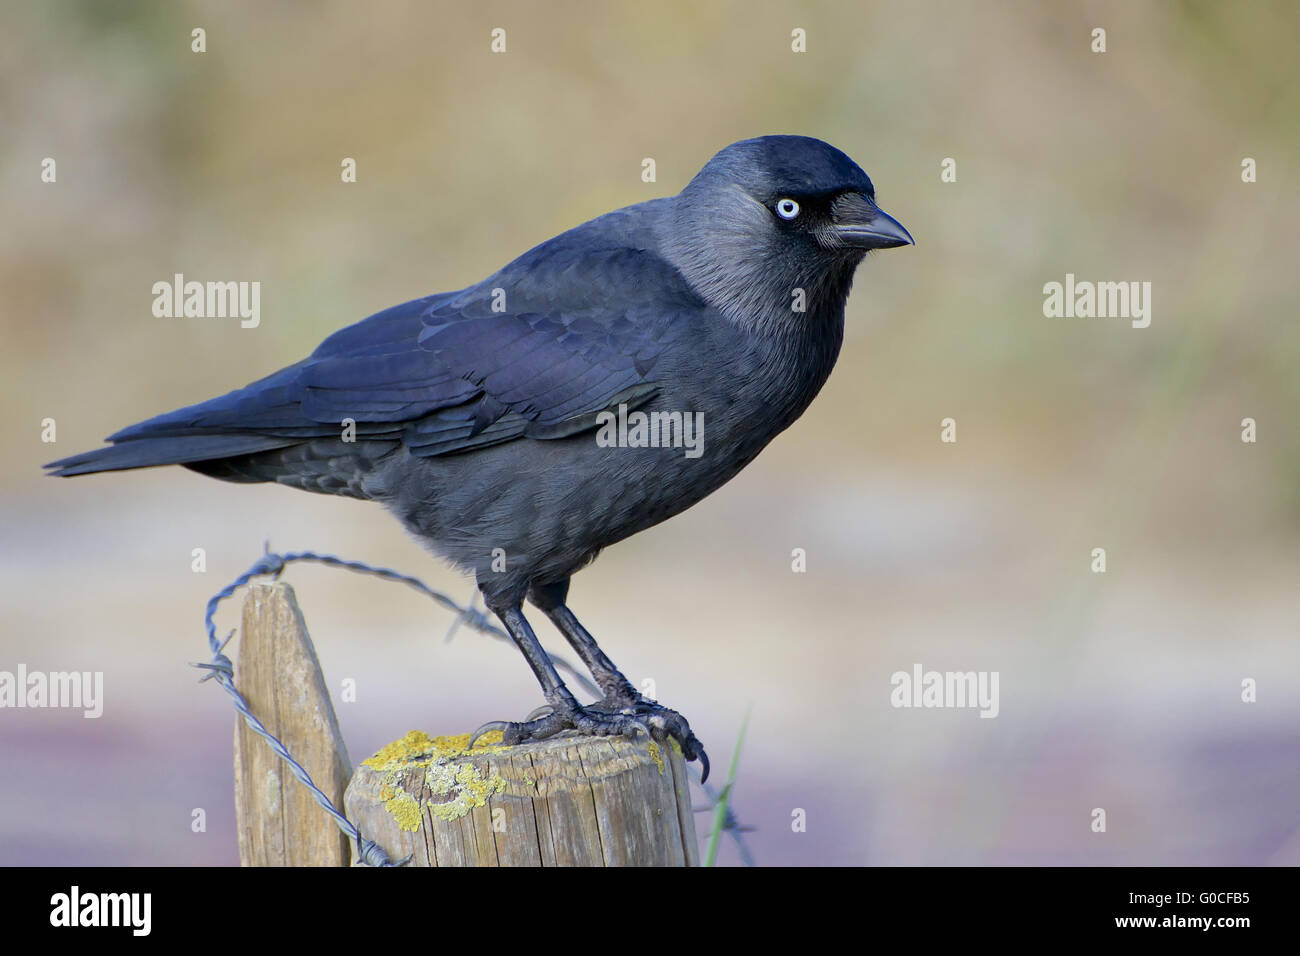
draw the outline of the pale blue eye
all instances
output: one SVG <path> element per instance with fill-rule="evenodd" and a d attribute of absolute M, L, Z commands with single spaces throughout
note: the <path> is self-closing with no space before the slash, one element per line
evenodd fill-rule
<path fill-rule="evenodd" d="M 799 212 L 799 204 L 792 199 L 780 199 L 776 205 L 776 212 L 782 219 L 791 220 L 797 216 Z"/>

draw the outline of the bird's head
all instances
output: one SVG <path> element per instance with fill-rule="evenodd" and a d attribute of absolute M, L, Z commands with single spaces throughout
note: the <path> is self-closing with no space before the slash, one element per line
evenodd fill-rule
<path fill-rule="evenodd" d="M 736 142 L 717 153 L 674 200 L 672 256 L 695 286 L 724 310 L 743 320 L 763 307 L 762 296 L 774 307 L 787 310 L 792 286 L 804 287 L 828 299 L 838 297 L 841 309 L 856 265 L 868 251 L 913 244 L 909 231 L 876 204 L 874 187 L 866 173 L 844 153 L 819 139 L 781 134 Z"/>
<path fill-rule="evenodd" d="M 716 154 L 684 190 L 683 197 L 717 215 L 721 221 L 738 221 L 747 235 L 779 246 L 801 244 L 828 252 L 861 251 L 913 244 L 912 237 L 904 227 L 875 204 L 875 190 L 867 174 L 843 152 L 818 139 L 799 136 L 768 136 L 734 143 Z"/>

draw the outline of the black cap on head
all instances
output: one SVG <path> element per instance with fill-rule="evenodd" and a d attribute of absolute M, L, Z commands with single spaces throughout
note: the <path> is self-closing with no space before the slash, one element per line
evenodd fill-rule
<path fill-rule="evenodd" d="M 810 137 L 791 135 L 770 135 L 733 143 L 717 153 L 686 188 L 713 185 L 722 179 L 742 186 L 752 197 L 764 202 L 785 195 L 829 195 L 850 190 L 874 196 L 874 188 L 867 174 L 843 152 L 823 141 Z"/>

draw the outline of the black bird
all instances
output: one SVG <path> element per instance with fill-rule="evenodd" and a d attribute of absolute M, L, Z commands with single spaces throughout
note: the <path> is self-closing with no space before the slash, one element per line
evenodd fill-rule
<path fill-rule="evenodd" d="M 46 465 L 61 476 L 171 464 L 233 482 L 267 482 L 381 502 L 429 549 L 475 574 L 487 606 L 499 617 L 541 683 L 548 707 L 538 719 L 488 724 L 504 730 L 506 744 L 548 737 L 565 730 L 676 738 L 688 759 L 708 758 L 684 717 L 637 693 L 566 606 L 570 577 L 606 547 L 685 510 L 733 477 L 804 411 L 827 379 L 841 347 L 845 306 L 855 269 L 868 250 L 911 244 L 909 232 L 876 205 L 872 181 L 847 155 L 816 138 L 770 135 L 732 144 L 715 155 L 679 194 L 618 209 L 547 240 L 477 284 L 392 307 L 330 335 L 308 358 L 227 395 L 149 419 L 109 436 L 112 445 Z M 557 674 L 521 610 L 525 598 L 546 613 L 590 669 L 605 698 L 581 706 Z M 638 411 L 659 428 L 635 428 Z"/>

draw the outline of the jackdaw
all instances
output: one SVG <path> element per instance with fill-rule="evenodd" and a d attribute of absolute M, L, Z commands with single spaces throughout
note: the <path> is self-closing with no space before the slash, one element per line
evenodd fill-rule
<path fill-rule="evenodd" d="M 149 419 L 109 436 L 111 445 L 46 465 L 60 476 L 173 464 L 230 482 L 264 482 L 382 502 L 428 549 L 475 575 L 488 608 L 498 616 L 536 675 L 548 705 L 521 722 L 493 721 L 508 745 L 572 730 L 587 734 L 671 737 L 708 772 L 708 758 L 684 717 L 637 692 L 566 605 L 571 576 L 606 547 L 687 509 L 733 477 L 804 411 L 826 381 L 841 347 L 845 306 L 854 272 L 867 251 L 912 243 L 910 233 L 877 206 L 870 178 L 841 151 L 817 139 L 782 134 L 736 142 L 717 153 L 679 194 L 618 209 L 547 240 L 477 284 L 394 306 L 330 335 L 308 358 L 229 394 Z M 547 615 L 587 665 L 605 697 L 583 706 L 563 683 L 521 611 L 525 598 Z"/>

